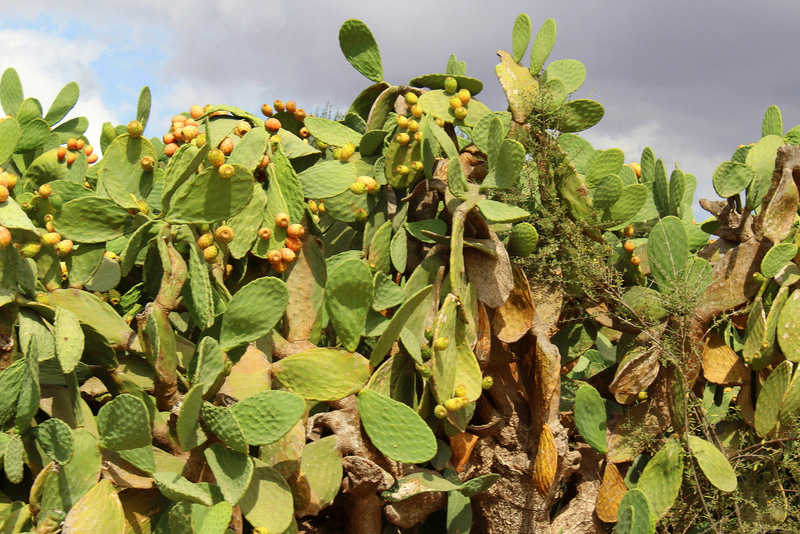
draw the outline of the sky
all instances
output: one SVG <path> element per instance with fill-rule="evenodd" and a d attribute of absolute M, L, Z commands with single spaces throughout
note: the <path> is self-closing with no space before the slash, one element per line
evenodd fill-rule
<path fill-rule="evenodd" d="M 785 131 L 800 123 L 800 70 L 795 47 L 800 18 L 800 3 L 795 0 L 750 2 L 735 0 L 672 0 L 668 2 L 620 0 L 516 1 L 337 1 L 218 0 L 214 2 L 179 0 L 96 1 L 0 0 L 0 71 L 13 66 L 20 76 L 25 94 L 39 99 L 46 110 L 63 84 L 75 80 L 82 88 L 78 104 L 67 118 L 83 115 L 90 119 L 89 141 L 97 143 L 102 122 L 125 124 L 135 118 L 138 93 L 145 84 L 152 90 L 153 104 L 147 136 L 159 136 L 168 130 L 170 117 L 196 104 L 229 104 L 257 113 L 262 103 L 292 100 L 310 113 L 327 106 L 344 111 L 359 92 L 371 83 L 348 64 L 338 47 L 338 29 L 346 19 L 359 18 L 369 26 L 380 47 L 386 81 L 402 85 L 415 76 L 444 71 L 450 53 L 467 63 L 467 75 L 482 79 L 485 88 L 477 98 L 496 111 L 507 107 L 494 73 L 498 49 L 511 51 L 511 28 L 519 12 L 530 15 L 534 34 L 548 17 L 557 21 L 557 38 L 549 60 L 578 59 L 587 67 L 587 81 L 571 98 L 593 98 L 606 107 L 601 123 L 581 134 L 598 149 L 622 148 L 628 162 L 638 160 L 643 148 L 649 145 L 670 171 L 676 165 L 699 179 L 696 197 L 717 198 L 710 183 L 715 166 L 729 158 L 738 145 L 758 141 L 763 113 L 773 103 L 782 111 Z M 695 207 L 697 220 L 708 217 Z"/>

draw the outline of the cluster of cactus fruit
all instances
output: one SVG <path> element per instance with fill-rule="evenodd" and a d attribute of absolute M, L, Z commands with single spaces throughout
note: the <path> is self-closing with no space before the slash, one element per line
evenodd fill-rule
<path fill-rule="evenodd" d="M 514 22 L 512 53 L 500 51 L 496 74 L 508 101 L 508 111 L 492 111 L 476 98 L 484 86 L 452 55 L 444 72 L 420 76 L 401 86 L 384 81 L 378 45 L 363 22 L 348 19 L 339 32 L 346 60 L 371 81 L 339 121 L 308 115 L 292 101 L 262 105 L 264 119 L 232 105 L 190 106 L 162 137 L 146 138 L 151 92 L 142 90 L 135 119 L 126 125 L 103 124 L 98 153 L 87 143 L 85 117 L 63 120 L 79 98 L 77 84 L 65 85 L 45 114 L 35 98 L 24 98 L 17 72 L 8 68 L 0 79 L 0 166 L 0 454 L 5 478 L 0 497 L 0 524 L 5 532 L 304 532 L 304 522 L 330 508 L 345 509 L 348 533 L 410 532 L 417 525 L 440 532 L 469 532 L 475 511 L 501 499 L 498 479 L 472 452 L 492 427 L 485 418 L 523 376 L 513 395 L 529 396 L 536 446 L 526 473 L 548 518 L 569 479 L 557 458 L 579 439 L 604 457 L 593 522 L 617 523 L 616 532 L 654 532 L 658 520 L 669 521 L 681 494 L 694 493 L 685 465 L 692 461 L 719 492 L 722 514 L 742 485 L 729 457 L 760 439 L 793 439 L 800 403 L 800 288 L 797 175 L 800 157 L 781 146 L 800 142 L 800 126 L 785 134 L 778 108 L 767 109 L 760 142 L 740 148 L 714 172 L 713 184 L 724 201 L 703 202 L 714 217 L 699 224 L 691 217 L 696 178 L 676 168 L 670 175 L 649 147 L 628 166 L 620 149 L 597 150 L 577 134 L 600 121 L 604 108 L 594 100 L 569 98 L 583 83 L 586 69 L 576 59 L 546 63 L 555 38 L 555 22 L 546 20 L 532 42 L 529 68 L 521 64 L 533 36 L 527 14 Z M 547 209 L 550 201 L 593 243 L 603 243 L 617 298 L 582 304 L 582 320 L 561 316 L 559 289 L 526 278 L 524 268 L 541 240 L 530 212 Z M 534 185 L 523 208 L 507 201 L 525 171 L 556 192 L 546 199 Z M 746 521 L 781 523 L 787 497 L 765 514 L 754 505 L 740 511 Z M 474 518 L 487 532 L 489 518 Z M 608 429 L 609 412 L 621 414 Z"/>

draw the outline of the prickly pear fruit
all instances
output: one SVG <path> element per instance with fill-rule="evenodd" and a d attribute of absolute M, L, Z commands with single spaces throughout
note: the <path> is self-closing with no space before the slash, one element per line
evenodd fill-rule
<path fill-rule="evenodd" d="M 417 104 L 416 104 L 411 107 L 411 112 L 412 116 L 416 118 L 420 118 L 421 117 L 423 112 L 421 107 Z"/>
<path fill-rule="evenodd" d="M 224 225 L 219 227 L 215 231 L 215 235 L 216 241 L 222 244 L 227 244 L 233 241 L 234 237 L 234 231 L 230 226 Z"/>
<path fill-rule="evenodd" d="M 296 255 L 294 251 L 285 247 L 280 250 L 281 260 L 287 264 L 292 262 L 296 259 Z"/>
<path fill-rule="evenodd" d="M 418 101 L 418 95 L 412 92 L 406 92 L 404 96 L 405 100 L 408 105 L 413 105 L 417 103 Z"/>
<path fill-rule="evenodd" d="M 631 265 L 635 266 L 639 266 L 641 262 L 640 256 L 632 255 L 630 259 L 630 261 Z"/>
<path fill-rule="evenodd" d="M 645 391 L 640 391 L 637 395 L 637 397 L 639 401 L 643 401 L 647 400 L 648 396 L 648 393 Z"/>
<path fill-rule="evenodd" d="M 142 124 L 138 121 L 135 120 L 128 123 L 127 128 L 127 132 L 130 137 L 137 138 L 142 136 L 144 129 Z M 81 148 L 77 146 L 77 142 L 76 141 L 76 148 L 79 149 Z"/>
<path fill-rule="evenodd" d="M 108 302 L 115 306 L 119 304 L 121 300 L 121 296 L 120 292 L 112 288 L 107 292 Z"/>
<path fill-rule="evenodd" d="M 214 245 L 206 247 L 203 251 L 204 258 L 206 262 L 211 263 L 215 262 L 218 257 L 219 253 L 219 249 Z"/>
<path fill-rule="evenodd" d="M 439 404 L 441 405 L 436 405 L 434 409 L 434 414 L 437 418 L 442 419 L 446 418 L 448 413 L 448 412 L 447 408 L 443 405 Z"/>
<path fill-rule="evenodd" d="M 539 237 L 536 228 L 531 224 L 527 222 L 522 222 L 513 227 L 509 238 L 508 247 L 509 254 L 521 257 L 528 257 L 535 249 L 538 243 Z"/>
<path fill-rule="evenodd" d="M 183 139 L 186 142 L 190 142 L 195 139 L 200 135 L 200 131 L 198 127 L 194 125 L 187 125 L 182 129 Z"/>
<path fill-rule="evenodd" d="M 67 148 L 64 146 L 60 146 L 57 150 L 57 158 L 59 162 L 64 161 L 67 153 Z"/>
<path fill-rule="evenodd" d="M 353 193 L 357 195 L 362 195 L 366 193 L 367 189 L 366 184 L 365 184 L 361 182 L 353 182 L 350 186 L 350 191 Z"/>
<path fill-rule="evenodd" d="M 469 90 L 465 88 L 462 88 L 458 93 L 457 95 L 462 105 L 466 106 L 469 102 L 471 98 L 471 94 Z"/>
<path fill-rule="evenodd" d="M 4 226 L 0 226 L 0 247 L 5 247 L 9 245 L 12 241 L 12 237 L 9 230 Z"/>
<path fill-rule="evenodd" d="M 453 94 L 457 92 L 458 88 L 457 80 L 452 77 L 447 77 L 444 82 L 444 88 L 446 92 Z"/>
<path fill-rule="evenodd" d="M 623 248 L 626 252 L 631 253 L 633 253 L 635 249 L 635 244 L 631 241 L 625 241 Z"/>
<path fill-rule="evenodd" d="M 285 104 L 285 111 L 290 114 L 295 114 L 293 113 L 297 110 L 297 106 L 295 101 L 287 101 Z"/>
<path fill-rule="evenodd" d="M 272 116 L 274 112 L 273 108 L 269 105 L 264 103 L 261 107 L 261 111 L 263 115 L 267 117 L 271 117 Z"/>
<path fill-rule="evenodd" d="M 411 168 L 416 172 L 423 170 L 424 166 L 424 164 L 420 161 L 413 161 L 411 165 Z"/>
<path fill-rule="evenodd" d="M 244 135 L 252 129 L 252 125 L 246 120 L 243 120 L 238 123 L 234 129 L 234 134 L 240 137 Z"/>
<path fill-rule="evenodd" d="M 285 241 L 285 247 L 295 252 L 299 252 L 302 249 L 303 245 L 302 241 L 298 238 L 291 237 L 287 237 Z"/>
<path fill-rule="evenodd" d="M 637 178 L 641 178 L 641 165 L 637 162 L 633 162 L 629 164 L 631 168 L 635 173 L 637 177 Z"/>
<path fill-rule="evenodd" d="M 88 164 L 92 164 L 96 162 L 99 158 L 99 157 L 95 152 L 87 157 L 87 162 Z"/>
<path fill-rule="evenodd" d="M 282 260 L 282 256 L 280 250 L 273 249 L 268 251 L 267 255 L 267 259 L 273 266 L 277 263 L 280 263 Z"/>
<path fill-rule="evenodd" d="M 398 174 L 405 175 L 409 174 L 410 170 L 407 166 L 401 164 L 396 167 L 395 170 Z"/>
<path fill-rule="evenodd" d="M 140 161 L 140 165 L 143 170 L 147 172 L 152 171 L 155 166 L 155 161 L 153 157 L 149 156 L 144 156 Z"/>
<path fill-rule="evenodd" d="M 298 223 L 293 223 L 295 224 L 290 224 L 287 228 L 287 236 L 294 238 L 301 238 L 305 233 L 305 229 L 302 224 Z"/>
<path fill-rule="evenodd" d="M 278 131 L 281 127 L 281 123 L 278 119 L 274 118 L 270 118 L 265 121 L 265 128 L 269 131 L 274 133 Z"/>
<path fill-rule="evenodd" d="M 55 245 L 54 249 L 59 256 L 64 256 L 68 254 L 73 250 L 74 246 L 73 241 L 69 240 L 63 240 Z"/>
<path fill-rule="evenodd" d="M 35 256 L 40 252 L 41 248 L 41 243 L 37 242 L 27 242 L 21 246 L 20 250 L 21 256 L 28 258 Z"/>
<path fill-rule="evenodd" d="M 459 384 L 456 388 L 454 393 L 455 397 L 465 397 L 467 393 L 467 389 L 465 385 L 461 384 Z"/>
<path fill-rule="evenodd" d="M 407 133 L 403 132 L 398 134 L 397 135 L 395 139 L 401 145 L 408 145 L 411 139 L 410 135 Z"/>
<path fill-rule="evenodd" d="M 409 119 L 407 126 L 408 130 L 413 133 L 418 132 L 419 128 L 419 124 L 416 120 L 412 119 Z"/>
<path fill-rule="evenodd" d="M 290 220 L 289 215 L 283 212 L 280 212 L 275 215 L 275 221 L 277 226 L 282 228 L 286 228 L 290 225 Z"/>
<path fill-rule="evenodd" d="M 284 273 L 287 269 L 288 268 L 288 264 L 286 262 L 280 261 L 272 264 L 272 267 L 276 272 L 280 274 Z"/>
<path fill-rule="evenodd" d="M 418 365 L 417 369 L 423 379 L 427 379 L 431 378 L 432 374 L 433 374 L 431 368 L 425 365 Z"/>
<path fill-rule="evenodd" d="M 204 113 L 204 109 L 203 106 L 197 105 L 192 105 L 189 110 L 190 115 L 193 119 L 197 119 L 201 117 Z"/>
<path fill-rule="evenodd" d="M 299 131 L 299 134 L 302 139 L 306 139 L 310 136 L 310 132 L 306 127 L 302 127 Z"/>
<path fill-rule="evenodd" d="M 469 400 L 465 397 L 453 397 L 443 402 L 444 406 L 448 411 L 453 412 L 457 411 L 465 407 L 469 404 Z"/>
<path fill-rule="evenodd" d="M 270 239 L 271 235 L 271 231 L 269 228 L 263 227 L 259 229 L 258 233 L 258 237 L 262 240 L 266 240 Z"/>
<path fill-rule="evenodd" d="M 68 166 L 70 166 L 76 161 L 77 157 L 77 155 L 73 152 L 69 152 L 66 156 L 66 162 Z M 177 145 L 175 145 L 175 149 L 177 150 Z M 166 151 L 166 146 L 165 148 L 165 153 Z M 170 155 L 172 154 L 167 154 Z"/>
<path fill-rule="evenodd" d="M 294 113 L 294 115 L 295 119 L 299 122 L 303 122 L 307 115 L 304 109 L 297 109 Z"/>
<path fill-rule="evenodd" d="M 449 339 L 446 337 L 439 337 L 434 340 L 433 345 L 434 350 L 438 352 L 446 350 L 449 346 Z"/>
<path fill-rule="evenodd" d="M 377 181 L 373 178 L 369 176 L 360 176 L 356 178 L 356 183 L 363 183 L 366 187 L 366 191 L 370 193 L 376 192 L 380 187 Z"/>
<path fill-rule="evenodd" d="M 223 154 L 227 156 L 233 151 L 234 145 L 232 138 L 227 137 L 220 143 L 219 147 Z"/>
<path fill-rule="evenodd" d="M 633 225 L 628 225 L 623 231 L 623 235 L 628 238 L 634 237 L 635 233 Z"/>
<path fill-rule="evenodd" d="M 481 385 L 482 389 L 486 390 L 490 389 L 493 385 L 493 378 L 490 376 L 485 376 L 482 381 Z"/>
<path fill-rule="evenodd" d="M 210 164 L 215 167 L 219 167 L 225 163 L 225 155 L 223 151 L 219 148 L 215 148 L 210 151 L 208 155 L 208 159 Z"/>
<path fill-rule="evenodd" d="M 235 173 L 235 169 L 232 164 L 225 163 L 218 168 L 218 172 L 220 177 L 226 179 L 230 179 Z"/>
<path fill-rule="evenodd" d="M 357 222 L 365 222 L 367 218 L 368 214 L 366 210 L 363 208 L 357 208 L 355 211 L 355 217 Z"/>
<path fill-rule="evenodd" d="M 49 232 L 41 235 L 42 245 L 50 247 L 54 246 L 61 241 L 61 236 L 57 233 L 53 232 Z"/>
<path fill-rule="evenodd" d="M 273 102 L 273 106 L 276 112 L 280 112 L 284 111 L 285 107 L 285 106 L 282 100 L 277 99 Z"/>
<path fill-rule="evenodd" d="M 439 127 L 444 127 L 445 123 L 443 119 L 441 118 L 437 118 L 436 117 L 435 122 Z"/>
<path fill-rule="evenodd" d="M 214 235 L 210 233 L 205 233 L 199 237 L 196 244 L 200 249 L 204 249 L 212 245 L 214 240 Z"/>
<path fill-rule="evenodd" d="M 454 114 L 456 119 L 459 120 L 463 120 L 467 115 L 467 111 L 465 107 L 461 106 L 454 110 Z"/>
<path fill-rule="evenodd" d="M 3 185 L 0 185 L 0 202 L 4 202 L 8 199 L 9 195 L 9 191 L 7 187 Z"/>
<path fill-rule="evenodd" d="M 449 102 L 450 108 L 454 110 L 458 109 L 458 108 L 463 106 L 461 99 L 456 95 L 450 97 Z"/>
<path fill-rule="evenodd" d="M 401 115 L 398 115 L 395 120 L 396 120 L 396 124 L 401 128 L 406 128 L 409 119 L 405 116 Z"/>
<path fill-rule="evenodd" d="M 172 142 L 173 143 L 166 144 L 164 148 L 164 152 L 167 157 L 172 157 L 179 148 L 176 143 Z M 67 156 L 67 160 L 68 166 L 70 163 L 70 156 L 75 154 L 71 154 Z M 73 159 L 74 162 L 74 156 Z"/>
<path fill-rule="evenodd" d="M 339 159 L 343 162 L 347 162 L 350 158 L 355 152 L 356 146 L 352 143 L 349 142 L 344 145 L 341 148 Z"/>

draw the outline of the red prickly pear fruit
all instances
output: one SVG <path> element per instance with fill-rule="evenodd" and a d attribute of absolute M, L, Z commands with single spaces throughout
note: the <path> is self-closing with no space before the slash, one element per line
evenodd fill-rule
<path fill-rule="evenodd" d="M 398 115 L 395 120 L 396 120 L 396 124 L 401 128 L 405 128 L 407 127 L 408 119 L 407 117 L 402 115 Z"/>
<path fill-rule="evenodd" d="M 204 260 L 208 263 L 214 263 L 217 259 L 219 255 L 219 249 L 214 245 L 204 248 L 203 251 Z"/>
<path fill-rule="evenodd" d="M 54 232 L 49 232 L 41 235 L 41 241 L 43 246 L 51 247 L 56 245 L 61 241 L 61 237 L 58 233 Z"/>
<path fill-rule="evenodd" d="M 69 240 L 63 240 L 56 244 L 54 248 L 56 252 L 60 256 L 64 256 L 73 251 L 74 245 L 73 241 Z"/>
<path fill-rule="evenodd" d="M 178 149 L 178 145 L 175 142 L 167 144 L 164 148 L 164 152 L 167 157 L 172 157 Z"/>
<path fill-rule="evenodd" d="M 411 106 L 417 104 L 418 100 L 418 95 L 412 92 L 407 92 L 404 96 L 406 103 Z"/>
<path fill-rule="evenodd" d="M 457 94 L 458 98 L 459 98 L 462 105 L 466 106 L 470 100 L 471 99 L 471 95 L 469 90 L 465 88 L 462 88 Z"/>
<path fill-rule="evenodd" d="M 446 337 L 440 337 L 435 339 L 433 343 L 433 347 L 435 351 L 442 351 L 446 350 L 449 346 L 449 339 Z"/>
<path fill-rule="evenodd" d="M 234 145 L 232 138 L 227 137 L 220 143 L 219 147 L 223 154 L 227 156 L 233 151 Z"/>
<path fill-rule="evenodd" d="M 412 119 L 410 119 L 407 126 L 408 130 L 413 133 L 418 132 L 419 128 L 419 124 L 416 120 Z"/>
<path fill-rule="evenodd" d="M 489 376 L 485 376 L 482 381 L 481 385 L 482 389 L 486 390 L 490 389 L 493 385 L 493 377 Z"/>
<path fill-rule="evenodd" d="M 74 163 L 77 158 L 77 155 L 73 152 L 71 152 L 66 155 L 66 162 L 68 166 L 70 166 Z"/>
<path fill-rule="evenodd" d="M 149 172 L 153 170 L 155 166 L 155 161 L 153 157 L 149 156 L 144 156 L 140 161 L 140 166 L 145 172 Z"/>
<path fill-rule="evenodd" d="M 10 231 L 4 226 L 0 226 L 0 248 L 6 247 L 12 242 L 12 237 Z"/>
<path fill-rule="evenodd" d="M 280 250 L 276 249 L 270 249 L 267 254 L 267 259 L 273 266 L 278 263 L 282 262 L 282 256 Z"/>
<path fill-rule="evenodd" d="M 443 405 L 440 404 L 435 406 L 434 410 L 434 414 L 436 418 L 442 419 L 446 418 L 448 413 L 448 409 Z"/>
<path fill-rule="evenodd" d="M 416 104 L 411 107 L 411 112 L 412 116 L 416 118 L 420 118 L 422 116 L 423 112 L 422 108 L 417 104 Z"/>
<path fill-rule="evenodd" d="M 296 252 L 291 249 L 287 247 L 283 247 L 285 248 L 280 249 L 281 258 L 283 262 L 288 263 L 292 263 L 296 258 Z"/>
<path fill-rule="evenodd" d="M 57 150 L 57 158 L 59 162 L 60 162 L 64 161 L 67 153 L 67 148 L 64 146 L 60 146 Z"/>
<path fill-rule="evenodd" d="M 299 131 L 299 134 L 301 138 L 306 139 L 310 136 L 310 132 L 309 131 L 306 127 L 302 127 Z"/>
<path fill-rule="evenodd" d="M 194 125 L 186 125 L 182 130 L 183 140 L 186 142 L 190 142 L 195 139 L 201 134 L 198 127 Z"/>
<path fill-rule="evenodd" d="M 218 172 L 220 177 L 225 179 L 229 179 L 233 177 L 235 173 L 235 169 L 233 165 L 227 163 L 218 167 Z"/>
<path fill-rule="evenodd" d="M 298 109 L 294 112 L 294 116 L 297 121 L 302 122 L 304 121 L 307 116 L 306 112 L 301 108 L 302 109 Z"/>
<path fill-rule="evenodd" d="M 635 233 L 635 231 L 633 225 L 628 225 L 623 231 L 623 235 L 628 238 L 630 238 L 634 237 Z"/>
<path fill-rule="evenodd" d="M 449 98 L 449 105 L 451 109 L 455 110 L 463 105 L 460 98 L 456 95 L 453 96 Z"/>
<path fill-rule="evenodd" d="M 98 161 L 99 157 L 95 152 L 87 157 L 87 162 L 88 164 L 92 164 Z"/>
<path fill-rule="evenodd" d="M 623 246 L 624 250 L 629 253 L 633 253 L 635 249 L 635 244 L 631 241 L 625 241 L 625 242 Z"/>
<path fill-rule="evenodd" d="M 40 252 L 42 244 L 38 242 L 27 242 L 20 247 L 20 254 L 24 257 L 29 258 L 35 256 Z"/>
<path fill-rule="evenodd" d="M 274 112 L 273 108 L 269 105 L 264 103 L 261 107 L 261 111 L 263 115 L 267 117 L 271 117 L 272 116 Z"/>
<path fill-rule="evenodd" d="M 396 135 L 396 141 L 401 145 L 408 145 L 411 139 L 410 135 L 407 133 L 403 132 Z"/>
<path fill-rule="evenodd" d="M 398 165 L 395 169 L 396 172 L 401 175 L 405 175 L 409 174 L 410 170 L 407 166 L 400 164 L 402 165 Z"/>
<path fill-rule="evenodd" d="M 93 152 L 93 147 L 90 145 L 86 145 L 83 149 L 83 151 L 86 156 L 90 156 Z"/>
<path fill-rule="evenodd" d="M 240 137 L 244 135 L 252 129 L 252 125 L 247 121 L 243 120 L 238 123 L 234 129 L 234 134 Z"/>
<path fill-rule="evenodd" d="M 300 238 L 292 237 L 287 237 L 285 241 L 285 247 L 295 252 L 299 252 L 302 248 L 303 244 Z"/>
<path fill-rule="evenodd" d="M 67 148 L 70 150 L 76 150 L 76 146 L 77 140 L 76 138 L 69 138 L 67 144 Z"/>
<path fill-rule="evenodd" d="M 302 238 L 305 234 L 305 229 L 303 225 L 299 223 L 290 224 L 287 228 L 287 236 L 294 238 Z"/>
<path fill-rule="evenodd" d="M 193 119 L 197 119 L 201 117 L 204 113 L 204 109 L 203 106 L 197 105 L 192 105 L 189 110 L 190 115 Z"/>
<path fill-rule="evenodd" d="M 214 233 L 216 239 L 219 243 L 223 244 L 227 244 L 233 241 L 234 237 L 234 231 L 230 226 L 224 225 L 217 228 Z"/>
<path fill-rule="evenodd" d="M 127 132 L 130 137 L 137 138 L 142 136 L 144 129 L 142 124 L 138 121 L 135 120 L 128 123 L 127 128 Z"/>
<path fill-rule="evenodd" d="M 290 220 L 289 215 L 283 212 L 280 212 L 275 215 L 276 226 L 283 228 L 287 228 L 290 224 Z"/>
<path fill-rule="evenodd" d="M 267 241 L 266 240 L 270 239 L 270 238 L 272 234 L 270 229 L 265 227 L 263 227 L 258 230 L 258 235 L 259 239 L 263 240 Z"/>
<path fill-rule="evenodd" d="M 352 143 L 349 142 L 341 147 L 340 155 L 339 160 L 346 163 L 355 152 L 356 146 Z"/>
<path fill-rule="evenodd" d="M 297 109 L 297 106 L 295 101 L 287 101 L 285 104 L 285 111 L 290 114 L 294 114 Z"/>
<path fill-rule="evenodd" d="M 467 389 L 465 385 L 463 384 L 459 384 L 455 389 L 454 396 L 460 398 L 465 397 L 467 393 Z"/>
<path fill-rule="evenodd" d="M 461 120 L 465 119 L 467 115 L 467 111 L 465 107 L 461 106 L 454 110 L 454 115 L 457 120 Z"/>
<path fill-rule="evenodd" d="M 198 239 L 196 243 L 200 249 L 204 249 L 212 245 L 214 240 L 213 234 L 209 233 L 203 233 Z"/>
<path fill-rule="evenodd" d="M 9 191 L 7 187 L 3 185 L 0 185 L 0 203 L 6 202 L 9 196 Z"/>
<path fill-rule="evenodd" d="M 273 102 L 273 106 L 276 112 L 280 112 L 284 111 L 285 107 L 285 106 L 282 100 L 277 99 Z"/>
<path fill-rule="evenodd" d="M 215 167 L 219 167 L 225 163 L 225 155 L 223 151 L 219 148 L 215 148 L 210 151 L 208 155 L 208 159 L 210 164 Z"/>
<path fill-rule="evenodd" d="M 630 263 L 635 267 L 640 265 L 641 261 L 640 257 L 635 255 L 632 255 L 630 259 Z"/>
<path fill-rule="evenodd" d="M 446 92 L 453 94 L 457 92 L 458 88 L 458 84 L 456 79 L 452 77 L 447 77 L 444 82 L 444 88 Z"/>
<path fill-rule="evenodd" d="M 169 144 L 174 142 L 175 141 L 175 137 L 173 133 L 169 132 L 167 133 L 166 133 L 162 136 L 162 140 L 165 144 Z"/>
<path fill-rule="evenodd" d="M 277 119 L 273 117 L 266 120 L 265 123 L 265 127 L 268 131 L 273 132 L 277 132 L 281 127 L 281 122 Z"/>
<path fill-rule="evenodd" d="M 350 191 L 353 193 L 357 195 L 362 195 L 366 193 L 367 189 L 366 184 L 365 184 L 361 182 L 353 182 L 350 186 Z"/>
<path fill-rule="evenodd" d="M 445 124 L 445 121 L 441 118 L 436 118 L 434 122 L 438 125 L 438 126 L 443 128 Z"/>
<path fill-rule="evenodd" d="M 45 199 L 50 197 L 52 195 L 53 191 L 53 190 L 52 186 L 49 183 L 43 184 L 38 188 L 38 195 Z"/>

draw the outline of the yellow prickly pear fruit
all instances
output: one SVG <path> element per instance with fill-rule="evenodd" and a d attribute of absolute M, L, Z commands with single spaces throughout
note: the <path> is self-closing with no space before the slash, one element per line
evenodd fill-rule
<path fill-rule="evenodd" d="M 287 264 L 293 262 L 296 258 L 296 253 L 292 250 L 285 247 L 280 250 L 281 260 Z"/>
<path fill-rule="evenodd" d="M 641 178 L 641 165 L 637 162 L 633 162 L 629 164 L 631 168 L 635 173 L 637 177 L 637 178 Z"/>
<path fill-rule="evenodd" d="M 633 253 L 635 249 L 635 244 L 631 241 L 625 241 L 623 248 L 626 251 L 624 252 Z"/>
<path fill-rule="evenodd" d="M 461 106 L 454 110 L 454 114 L 456 119 L 459 120 L 463 120 L 467 115 L 467 111 L 465 107 Z"/>
<path fill-rule="evenodd" d="M 409 134 L 404 132 L 397 134 L 397 135 L 395 139 L 401 145 L 405 145 L 409 144 L 411 138 Z"/>
<path fill-rule="evenodd" d="M 48 183 L 46 183 L 41 185 L 38 189 L 38 194 L 43 198 L 48 198 L 52 195 L 53 191 L 53 190 L 52 186 Z"/>
<path fill-rule="evenodd" d="M 448 413 L 448 409 L 443 405 L 436 405 L 434 409 L 434 414 L 437 418 L 442 419 L 446 418 Z"/>
<path fill-rule="evenodd" d="M 54 246 L 61 241 L 61 237 L 58 233 L 54 232 L 48 232 L 41 236 L 42 245 L 45 246 L 50 247 Z"/>
<path fill-rule="evenodd" d="M 348 142 L 341 147 L 339 159 L 343 162 L 347 162 L 354 153 L 355 153 L 356 147 L 353 143 Z"/>
<path fill-rule="evenodd" d="M 54 249 L 59 256 L 64 256 L 68 254 L 73 250 L 74 246 L 73 241 L 69 240 L 63 240 L 55 245 Z"/>
<path fill-rule="evenodd" d="M 640 256 L 632 255 L 630 259 L 630 263 L 634 266 L 639 266 L 641 262 Z"/>
<path fill-rule="evenodd" d="M 228 225 L 224 225 L 219 227 L 215 231 L 215 237 L 217 241 L 222 244 L 227 244 L 233 241 L 234 237 L 234 232 L 232 228 Z"/>
<path fill-rule="evenodd" d="M 449 345 L 449 339 L 446 337 L 440 337 L 435 339 L 433 343 L 433 347 L 435 351 L 443 351 L 447 349 Z"/>
<path fill-rule="evenodd" d="M 489 376 L 485 376 L 482 381 L 481 385 L 482 389 L 486 390 L 490 389 L 493 385 L 493 377 Z"/>
<path fill-rule="evenodd" d="M 458 93 L 457 95 L 462 105 L 466 106 L 470 100 L 471 99 L 471 95 L 469 90 L 465 88 L 462 88 Z"/>
<path fill-rule="evenodd" d="M 213 234 L 209 233 L 205 233 L 199 237 L 196 243 L 200 249 L 204 249 L 212 245 L 214 240 Z"/>
<path fill-rule="evenodd" d="M 234 129 L 234 134 L 240 137 L 244 135 L 252 129 L 252 125 L 246 120 L 243 120 L 238 123 Z"/>
<path fill-rule="evenodd" d="M 458 109 L 458 108 L 463 106 L 463 105 L 460 98 L 456 95 L 455 95 L 451 97 L 450 96 L 449 102 L 450 108 L 454 110 Z"/>
<path fill-rule="evenodd" d="M 410 170 L 407 166 L 401 164 L 396 167 L 395 170 L 398 174 L 405 175 L 409 174 Z"/>
<path fill-rule="evenodd" d="M 263 115 L 267 117 L 271 117 L 273 115 L 274 111 L 272 107 L 267 104 L 263 104 L 261 107 L 261 111 Z"/>
<path fill-rule="evenodd" d="M 409 119 L 405 116 L 401 115 L 398 115 L 395 120 L 396 120 L 396 124 L 401 128 L 406 128 Z"/>
<path fill-rule="evenodd" d="M 225 163 L 225 155 L 222 150 L 218 148 L 215 148 L 210 151 L 208 155 L 208 159 L 210 164 L 215 167 L 219 167 Z"/>
<path fill-rule="evenodd" d="M 277 99 L 273 102 L 273 106 L 276 112 L 280 112 L 284 111 L 285 107 L 285 106 L 282 100 L 278 99 Z"/>
<path fill-rule="evenodd" d="M 451 412 L 455 412 L 464 407 L 463 398 L 459 397 L 455 397 L 446 400 L 443 404 L 447 411 Z"/>
<path fill-rule="evenodd" d="M 206 262 L 211 263 L 215 262 L 217 260 L 219 253 L 219 249 L 215 245 L 211 245 L 203 249 L 203 255 Z"/>
<path fill-rule="evenodd" d="M 309 200 L 308 202 L 308 206 L 311 212 L 315 214 L 318 212 L 318 208 L 317 203 L 313 200 Z"/>
<path fill-rule="evenodd" d="M 232 164 L 227 163 L 218 167 L 218 172 L 220 177 L 225 179 L 229 179 L 235 175 L 235 169 Z"/>
<path fill-rule="evenodd" d="M 27 242 L 20 247 L 20 252 L 23 257 L 29 258 L 35 256 L 40 252 L 41 248 L 41 243 L 37 242 Z"/>
<path fill-rule="evenodd" d="M 459 384 L 456 388 L 454 393 L 455 397 L 465 397 L 467 393 L 467 389 L 465 385 L 463 384 Z"/>
<path fill-rule="evenodd" d="M 406 92 L 404 96 L 405 100 L 408 105 L 413 105 L 417 103 L 418 101 L 418 95 L 412 92 Z"/>
<path fill-rule="evenodd" d="M 282 261 L 282 256 L 280 250 L 274 249 L 270 249 L 267 254 L 267 260 L 273 265 Z"/>
<path fill-rule="evenodd" d="M 189 125 L 184 127 L 182 131 L 183 135 L 183 140 L 186 142 L 190 142 L 195 139 L 201 134 L 198 127 L 194 125 Z"/>
<path fill-rule="evenodd" d="M 286 228 L 290 225 L 290 220 L 289 215 L 283 212 L 278 212 L 275 216 L 276 225 L 282 228 Z"/>
<path fill-rule="evenodd" d="M 417 104 L 416 104 L 411 107 L 411 112 L 412 116 L 416 118 L 420 118 L 422 115 L 423 111 L 421 107 Z"/>
<path fill-rule="evenodd" d="M 140 161 L 140 165 L 143 170 L 147 172 L 152 171 L 155 166 L 155 159 L 150 156 L 144 156 Z"/>
<path fill-rule="evenodd" d="M 4 185 L 0 185 L 0 202 L 4 202 L 8 199 L 9 195 L 9 191 L 7 187 Z"/>
<path fill-rule="evenodd" d="M 416 120 L 412 119 L 411 118 L 408 122 L 408 130 L 413 133 L 418 132 L 419 128 L 419 124 Z"/>
<path fill-rule="evenodd" d="M 135 120 L 128 123 L 127 128 L 127 132 L 130 137 L 137 138 L 142 136 L 144 128 L 142 124 L 138 121 Z M 76 148 L 80 149 L 81 148 L 76 145 Z"/>
<path fill-rule="evenodd" d="M 362 195 L 366 193 L 367 189 L 366 184 L 365 184 L 361 182 L 353 182 L 350 186 L 350 191 L 353 193 L 357 195 Z"/>
<path fill-rule="evenodd" d="M 640 391 L 637 395 L 637 397 L 639 401 L 643 401 L 647 400 L 648 396 L 648 395 L 646 391 Z"/>
<path fill-rule="evenodd" d="M 411 165 L 412 170 L 416 172 L 422 171 L 424 167 L 423 163 L 420 161 L 413 161 Z"/>

